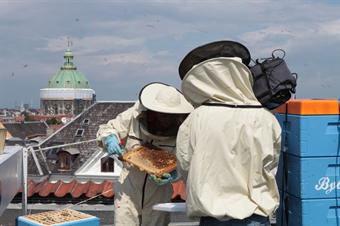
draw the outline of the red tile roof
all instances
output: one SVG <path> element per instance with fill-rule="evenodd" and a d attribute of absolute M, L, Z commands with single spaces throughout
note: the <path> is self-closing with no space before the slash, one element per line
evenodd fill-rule
<path fill-rule="evenodd" d="M 79 198 L 82 194 L 89 198 L 102 194 L 105 198 L 114 198 L 114 183 L 109 180 L 105 180 L 100 183 L 96 183 L 92 181 L 88 181 L 84 183 L 82 183 L 74 179 L 70 182 L 64 182 L 60 180 L 54 182 L 50 182 L 47 178 L 43 181 L 39 182 L 35 182 L 29 178 L 27 182 L 28 187 L 27 196 L 32 197 L 33 195 L 37 195 L 41 197 L 46 197 L 52 194 L 59 198 L 63 197 L 69 194 L 74 198 Z M 172 199 L 179 199 L 186 200 L 185 183 L 181 180 L 172 184 L 173 188 L 173 192 Z M 21 189 L 18 191 L 21 192 Z"/>
<path fill-rule="evenodd" d="M 85 190 L 87 193 L 89 186 L 89 182 L 85 182 L 87 183 L 78 183 L 76 184 L 71 192 L 72 197 L 76 198 L 80 197 L 83 193 Z"/>

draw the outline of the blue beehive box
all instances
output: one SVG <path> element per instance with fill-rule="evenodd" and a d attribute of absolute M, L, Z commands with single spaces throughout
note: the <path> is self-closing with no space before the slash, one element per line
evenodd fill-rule
<path fill-rule="evenodd" d="M 340 209 L 339 205 L 340 201 L 340 197 L 337 199 L 302 199 L 289 195 L 286 192 L 282 201 L 283 205 L 282 204 L 280 208 L 277 213 L 277 226 L 336 226 L 340 225 Z M 287 211 L 283 210 L 287 209 Z"/>
<path fill-rule="evenodd" d="M 287 154 L 282 152 L 280 156 L 278 171 L 276 177 L 277 184 L 279 189 L 292 195 L 299 198 L 333 198 L 338 197 L 337 193 L 340 193 L 340 157 L 329 157 L 305 158 Z M 283 161 L 285 161 L 285 165 L 283 168 Z"/>
<path fill-rule="evenodd" d="M 301 198 L 334 198 L 334 190 L 332 186 L 336 185 L 340 179 L 340 160 L 338 156 L 340 156 L 340 125 L 339 104 L 338 100 L 296 100 L 294 101 L 289 101 L 287 105 L 280 108 L 276 116 L 282 128 L 282 151 L 280 158 L 278 170 L 276 178 L 279 189 Z"/>
<path fill-rule="evenodd" d="M 285 115 L 279 114 L 278 113 L 277 117 L 281 125 L 285 128 L 285 132 L 289 141 L 287 148 L 287 151 L 291 154 L 298 156 L 306 157 L 327 156 L 340 156 L 339 149 L 340 151 L 339 143 L 340 135 L 339 128 L 340 124 L 339 119 L 339 115 L 315 116 L 287 115 L 287 122 Z"/>
<path fill-rule="evenodd" d="M 287 172 L 287 178 L 285 187 L 287 192 L 292 195 L 299 198 L 334 198 L 339 197 L 340 191 L 340 161 L 339 157 L 329 157 L 307 158 L 303 158 L 291 155 L 288 155 Z"/>
<path fill-rule="evenodd" d="M 340 127 L 339 104 L 338 100 L 294 100 L 278 109 L 276 116 L 282 128 L 282 151 L 280 156 L 278 172 L 276 177 L 278 186 L 280 193 L 280 206 L 277 212 L 276 217 L 278 226 L 335 226 L 340 225 Z"/>
<path fill-rule="evenodd" d="M 304 157 L 333 156 L 340 156 L 340 131 L 339 104 L 338 100 L 297 100 L 293 101 L 289 101 L 289 103 L 279 108 L 276 116 L 283 130 L 283 136 L 286 136 L 285 139 L 287 146 L 287 152 L 293 155 Z"/>
<path fill-rule="evenodd" d="M 63 209 L 65 210 L 60 210 L 44 212 L 30 215 L 22 216 L 17 218 L 17 226 L 39 226 L 44 225 L 59 226 L 99 226 L 100 224 L 99 218 L 70 209 Z"/>

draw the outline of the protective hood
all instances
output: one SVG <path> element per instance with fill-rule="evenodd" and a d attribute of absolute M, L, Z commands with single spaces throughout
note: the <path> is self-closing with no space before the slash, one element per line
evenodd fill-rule
<path fill-rule="evenodd" d="M 217 58 L 213 58 L 202 62 L 194 66 L 188 71 L 183 79 L 181 88 L 183 93 L 187 100 L 196 107 L 201 105 L 202 103 L 211 102 L 215 102 L 236 105 L 261 105 L 256 98 L 252 89 L 253 79 L 250 71 L 247 66 L 242 63 L 240 57 L 219 57 Z"/>
<path fill-rule="evenodd" d="M 162 113 L 177 114 L 189 114 L 193 110 L 193 106 L 185 99 L 181 92 L 173 87 L 166 84 L 160 83 L 150 83 L 143 88 L 140 92 L 139 97 L 140 102 L 142 106 L 149 110 Z"/>

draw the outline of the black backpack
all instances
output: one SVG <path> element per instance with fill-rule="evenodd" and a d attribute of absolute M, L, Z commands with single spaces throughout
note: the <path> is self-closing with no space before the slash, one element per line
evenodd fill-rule
<path fill-rule="evenodd" d="M 256 60 L 255 65 L 249 66 L 251 59 L 249 50 L 243 45 L 237 42 L 231 41 L 217 41 L 200 46 L 189 52 L 182 60 L 179 67 L 179 74 L 181 79 L 183 79 L 188 71 L 195 65 L 209 59 L 221 57 L 239 57 L 242 59 L 242 63 L 249 67 L 253 75 L 254 79 L 253 90 L 256 97 L 263 106 L 269 109 L 273 109 L 276 108 L 290 99 L 291 93 L 295 93 L 296 81 L 296 76 L 290 72 L 283 58 L 275 57 L 274 52 L 280 50 L 273 50 L 272 57 L 267 58 L 263 61 Z M 285 53 L 282 49 L 283 53 Z"/>
<path fill-rule="evenodd" d="M 264 59 L 261 63 L 258 58 L 254 66 L 250 66 L 250 69 L 253 75 L 254 79 L 253 90 L 255 95 L 261 104 L 265 107 L 269 109 L 274 109 L 283 104 L 291 98 L 291 94 L 295 92 L 296 85 L 297 75 L 296 73 L 291 73 L 285 61 L 284 62 L 285 51 L 281 49 L 277 49 L 272 52 L 272 57 Z M 283 54 L 282 58 L 275 56 L 275 52 L 277 52 L 281 51 Z"/>

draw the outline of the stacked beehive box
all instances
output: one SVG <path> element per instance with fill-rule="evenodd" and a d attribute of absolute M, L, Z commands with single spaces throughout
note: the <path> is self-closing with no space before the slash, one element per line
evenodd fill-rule
<path fill-rule="evenodd" d="M 339 100 L 293 100 L 278 109 L 277 117 L 282 127 L 282 149 L 277 177 L 278 186 L 280 191 L 281 201 L 280 207 L 277 213 L 277 226 L 336 226 L 340 225 L 340 125 Z"/>
<path fill-rule="evenodd" d="M 40 226 L 42 225 L 55 226 L 99 226 L 100 224 L 98 218 L 93 216 L 69 209 L 63 209 L 65 210 L 60 210 L 44 212 L 40 213 L 34 214 L 18 217 L 17 222 L 17 226 Z"/>

